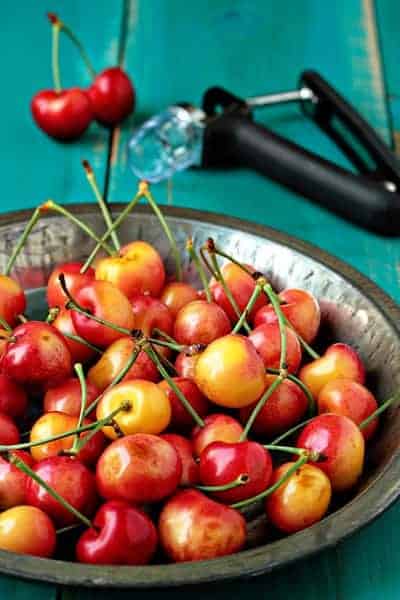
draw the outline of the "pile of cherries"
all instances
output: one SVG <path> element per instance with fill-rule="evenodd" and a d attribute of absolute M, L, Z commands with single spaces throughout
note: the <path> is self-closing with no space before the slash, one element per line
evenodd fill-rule
<path fill-rule="evenodd" d="M 365 444 L 376 432 L 379 414 L 395 400 L 391 398 L 379 407 L 373 395 L 365 386 L 365 370 L 356 350 L 343 343 L 333 343 L 320 357 L 311 346 L 320 329 L 320 307 L 315 297 L 307 290 L 287 289 L 277 294 L 264 275 L 230 257 L 210 239 L 197 251 L 189 239 L 186 248 L 203 284 L 200 290 L 185 282 L 175 241 L 145 182 L 141 182 L 138 193 L 115 222 L 101 203 L 108 229 L 101 239 L 82 222 L 78 222 L 98 243 L 87 263 L 62 263 L 52 271 L 47 287 L 48 314 L 45 321 L 29 321 L 23 316 L 26 306 L 25 292 L 9 274 L 38 216 L 57 206 L 48 202 L 36 210 L 0 279 L 1 353 L 0 396 L 0 549 L 46 557 L 53 556 L 64 535 L 73 546 L 77 562 L 128 565 L 208 559 L 241 551 L 247 544 L 246 506 L 259 507 L 272 528 L 286 534 L 301 530 L 320 520 L 329 510 L 332 494 L 342 495 L 355 487 L 363 470 Z M 176 276 L 168 279 L 162 257 L 153 246 L 139 239 L 121 247 L 115 230 L 140 198 L 146 198 L 161 220 L 176 260 Z M 109 252 L 90 266 L 100 246 Z M 68 210 L 58 207 L 68 219 Z"/>
<path fill-rule="evenodd" d="M 32 115 L 37 125 L 52 138 L 65 141 L 79 138 L 94 120 L 107 127 L 113 127 L 119 124 L 133 111 L 135 103 L 135 92 L 131 80 L 120 66 L 108 68 L 97 75 L 82 45 L 68 26 L 51 12 L 48 16 L 52 25 L 53 35 L 53 43 L 52 58 L 54 89 L 40 91 L 33 98 L 31 104 Z M 58 42 L 60 32 L 66 34 L 79 49 L 93 82 L 87 90 L 77 87 L 62 89 L 60 76 Z"/>

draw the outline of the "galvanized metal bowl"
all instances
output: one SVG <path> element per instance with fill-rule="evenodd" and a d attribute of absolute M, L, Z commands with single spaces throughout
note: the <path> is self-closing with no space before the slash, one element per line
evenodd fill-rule
<path fill-rule="evenodd" d="M 312 246 L 268 228 L 224 216 L 189 210 L 165 208 L 165 213 L 184 257 L 185 240 L 191 235 L 198 245 L 211 236 L 227 251 L 243 262 L 250 263 L 267 275 L 278 288 L 288 286 L 308 289 L 318 297 L 321 304 L 326 335 L 354 346 L 360 353 L 368 371 L 369 382 L 380 400 L 388 398 L 400 385 L 400 310 L 390 298 L 365 277 L 342 262 Z M 0 551 L 0 571 L 17 576 L 73 585 L 123 587 L 163 587 L 258 575 L 333 545 L 377 517 L 398 497 L 400 490 L 400 412 L 395 406 L 387 414 L 376 441 L 369 450 L 367 470 L 358 490 L 350 501 L 316 525 L 292 536 L 269 542 L 260 518 L 250 525 L 258 545 L 235 555 L 210 561 L 181 564 L 165 564 L 140 567 L 99 567 L 17 555 Z M 74 226 L 63 218 L 48 217 L 36 226 L 17 265 L 17 275 L 26 289 L 43 287 L 53 265 L 61 261 L 82 259 L 88 255 L 94 244 Z M 169 267 L 173 267 L 168 244 L 155 217 L 141 206 L 123 225 L 120 232 L 123 240 L 144 239 L 155 245 L 166 259 Z M 2 269 L 29 216 L 26 211 L 0 216 L 0 269 Z M 103 223 L 94 205 L 80 205 L 70 208 L 100 234 L 103 230 Z M 42 289 L 30 294 L 35 313 L 45 312 Z M 192 280 L 194 276 L 185 259 L 186 276 Z"/>

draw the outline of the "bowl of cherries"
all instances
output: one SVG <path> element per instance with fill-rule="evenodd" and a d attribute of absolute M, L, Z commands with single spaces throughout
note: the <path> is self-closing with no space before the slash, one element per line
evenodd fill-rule
<path fill-rule="evenodd" d="M 400 486 L 399 417 L 400 309 L 373 283 L 343 263 L 309 245 L 265 227 L 214 214 L 157 205 L 147 183 L 141 182 L 131 202 L 108 207 L 97 192 L 98 204 L 63 206 L 49 200 L 32 212 L 17 212 L 0 217 L 0 452 L 0 572 L 72 585 L 140 587 L 181 585 L 256 575 L 333 545 L 379 515 L 398 497 Z M 86 173 L 94 190 L 98 192 L 93 172 L 85 162 Z"/>

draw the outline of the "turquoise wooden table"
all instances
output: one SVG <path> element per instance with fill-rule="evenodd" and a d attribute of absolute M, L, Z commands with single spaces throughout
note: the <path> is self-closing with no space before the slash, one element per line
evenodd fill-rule
<path fill-rule="evenodd" d="M 0 169 L 2 185 L 1 211 L 31 207 L 49 197 L 64 203 L 92 200 L 79 164 L 82 157 L 91 160 L 108 200 L 125 201 L 133 195 L 136 184 L 126 165 L 125 144 L 133 124 L 177 100 L 199 101 L 203 91 L 212 84 L 220 84 L 243 96 L 292 89 L 302 68 L 316 68 L 350 99 L 386 140 L 400 149 L 400 85 L 398 31 L 400 8 L 399 0 L 301 0 L 223 0 L 188 2 L 181 0 L 98 0 L 93 4 L 76 0 L 59 0 L 51 5 L 84 41 L 98 69 L 120 62 L 128 69 L 138 89 L 138 105 L 134 119 L 112 133 L 93 125 L 81 141 L 67 146 L 52 142 L 33 126 L 29 112 L 29 100 L 38 89 L 51 86 L 49 29 L 39 4 L 27 1 L 3 5 L 0 48 L 3 83 L 1 96 L 2 138 Z M 226 173 L 186 172 L 175 177 L 171 194 L 163 183 L 153 189 L 159 201 L 222 212 L 279 228 L 324 248 L 358 268 L 400 302 L 400 241 L 387 241 L 353 227 L 306 201 L 251 172 L 241 171 Z M 253 580 L 190 590 L 191 599 L 285 598 L 375 600 L 400 598 L 399 503 L 377 521 L 339 546 L 284 570 Z M 261 111 L 261 122 L 343 165 L 347 163 L 327 140 L 302 118 L 297 108 L 286 108 Z M 57 589 L 53 586 L 4 577 L 0 577 L 0 599 L 83 600 L 133 597 L 130 592 L 102 592 L 80 589 Z M 65 40 L 62 45 L 62 72 L 65 85 L 88 84 L 87 75 L 73 48 Z M 154 591 L 140 592 L 141 600 L 164 598 L 184 599 L 186 590 L 165 592 Z"/>

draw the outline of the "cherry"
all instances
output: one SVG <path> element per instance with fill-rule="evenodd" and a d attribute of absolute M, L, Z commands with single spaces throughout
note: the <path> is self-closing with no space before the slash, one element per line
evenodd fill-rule
<path fill-rule="evenodd" d="M 174 430 L 186 430 L 194 425 L 192 418 L 166 380 L 164 380 L 157 385 L 165 392 L 171 406 L 171 415 L 170 428 Z M 204 417 L 209 412 L 209 403 L 205 397 L 200 391 L 191 379 L 183 377 L 173 377 L 172 379 L 176 385 L 181 391 L 185 397 L 195 410 L 200 417 Z"/>
<path fill-rule="evenodd" d="M 268 324 L 263 324 L 255 328 L 249 335 L 249 339 L 252 343 L 261 357 L 266 368 L 279 368 L 281 349 L 281 342 L 279 325 L 276 321 Z M 300 365 L 302 356 L 301 347 L 296 335 L 289 327 L 285 327 L 287 341 L 286 358 L 287 369 L 291 373 L 296 373 Z"/>
<path fill-rule="evenodd" d="M 14 465 L 4 458 L 0 456 L 0 509 L 7 509 L 19 505 L 26 504 L 26 487 L 29 477 L 20 470 Z M 15 451 L 11 454 L 15 454 L 29 466 L 32 467 L 34 462 L 30 454 L 23 451 Z"/>
<path fill-rule="evenodd" d="M 88 93 L 94 115 L 97 121 L 102 124 L 109 127 L 117 125 L 121 122 L 133 111 L 135 103 L 135 91 L 131 81 L 125 72 L 119 67 L 112 67 L 104 70 L 97 76 L 88 90 Z"/>
<path fill-rule="evenodd" d="M 158 538 L 157 531 L 151 520 L 144 512 L 125 501 L 119 500 L 113 500 L 102 505 L 93 519 L 93 528 L 87 530 L 80 536 L 76 548 L 76 557 L 79 562 L 84 563 L 112 565 L 142 565 L 150 562 L 156 550 Z"/>
<path fill-rule="evenodd" d="M 78 87 L 73 88 L 61 91 L 49 90 L 44 90 L 37 93 L 33 98 L 31 104 L 31 109 L 32 115 L 37 125 L 49 136 L 62 141 L 67 141 L 79 138 L 86 130 L 92 121 L 93 115 L 92 107 L 87 93 Z"/>
<path fill-rule="evenodd" d="M 145 336 L 151 336 L 154 329 L 158 329 L 167 334 L 172 333 L 173 323 L 173 316 L 165 304 L 159 300 L 143 294 L 139 294 L 131 297 L 131 303 L 134 315 L 135 315 L 135 327 L 141 330 Z"/>
<path fill-rule="evenodd" d="M 170 443 L 174 447 L 180 458 L 182 465 L 182 471 L 180 483 L 180 486 L 195 486 L 199 481 L 199 466 L 193 456 L 193 449 L 191 441 L 180 435 L 172 433 L 161 434 L 160 437 Z"/>
<path fill-rule="evenodd" d="M 204 300 L 196 300 L 185 305 L 177 314 L 174 326 L 173 337 L 181 344 L 191 345 L 194 344 L 208 344 L 220 337 L 229 333 L 231 329 L 231 324 L 224 310 L 215 303 L 210 303 Z"/>
<path fill-rule="evenodd" d="M 219 442 L 234 443 L 239 441 L 243 432 L 243 428 L 238 421 L 229 415 L 216 413 L 216 414 L 209 415 L 205 418 L 203 427 L 196 426 L 193 431 L 192 435 L 193 451 L 196 456 L 200 456 L 203 450 L 210 444 L 214 442 Z"/>
<path fill-rule="evenodd" d="M 5 550 L 19 554 L 25 554 L 48 558 L 52 556 L 55 550 L 56 544 L 56 533 L 54 525 L 48 516 L 41 510 L 35 507 L 22 505 L 11 508 L 0 514 L 0 549 Z"/>
<path fill-rule="evenodd" d="M 238 443 L 214 442 L 206 447 L 200 455 L 200 481 L 206 486 L 223 486 L 239 480 L 242 484 L 222 491 L 210 491 L 217 499 L 225 503 L 232 504 L 259 494 L 268 487 L 272 474 L 272 462 L 269 451 L 254 441 L 244 441 Z"/>
<path fill-rule="evenodd" d="M 71 336 L 78 336 L 72 320 L 72 311 L 64 308 L 60 310 L 60 311 L 55 319 L 52 323 L 53 327 L 57 329 L 63 336 L 66 344 L 70 351 L 73 363 L 86 363 L 92 360 L 95 355 L 96 357 L 96 351 L 86 344 L 71 338 Z"/>
<path fill-rule="evenodd" d="M 198 299 L 199 297 L 197 290 L 187 283 L 181 282 L 171 282 L 165 286 L 161 294 L 160 299 L 169 309 L 174 319 L 180 310 L 182 308 L 189 303 Z"/>
<path fill-rule="evenodd" d="M 17 444 L 20 440 L 20 435 L 17 427 L 11 417 L 6 414 L 0 413 L 0 445 L 12 445 Z"/>
<path fill-rule="evenodd" d="M 179 492 L 166 503 L 160 515 L 159 526 L 160 542 L 167 556 L 175 562 L 181 562 L 210 559 L 235 553 L 242 549 L 246 540 L 246 523 L 242 515 L 236 510 L 221 504 L 212 500 L 199 491 L 191 489 Z"/>
<path fill-rule="evenodd" d="M 175 364 L 175 368 L 178 376 L 190 379 L 194 379 L 195 375 L 195 366 L 199 357 L 200 357 L 200 353 L 191 355 L 182 352 L 176 357 Z"/>
<path fill-rule="evenodd" d="M 81 411 L 82 395 L 80 381 L 76 378 L 69 378 L 57 386 L 47 391 L 44 397 L 43 407 L 45 413 L 54 412 L 60 412 L 74 417 L 78 417 Z M 87 397 L 86 406 L 88 406 L 98 397 L 99 391 L 95 385 L 88 381 L 86 385 Z"/>
<path fill-rule="evenodd" d="M 94 280 L 95 274 L 94 269 L 90 268 L 83 274 L 80 273 L 83 263 L 77 262 L 60 263 L 52 272 L 47 283 L 47 301 L 50 308 L 55 307 L 63 308 L 69 299 L 61 287 L 59 278 L 60 274 L 64 274 L 65 282 L 67 288 L 73 297 L 75 296 L 80 289 Z"/>
<path fill-rule="evenodd" d="M 13 326 L 17 323 L 17 316 L 24 313 L 26 306 L 26 296 L 20 285 L 13 279 L 6 275 L 0 275 L 0 318 L 4 320 L 8 325 Z"/>
<path fill-rule="evenodd" d="M 25 415 L 27 409 L 28 403 L 27 395 L 24 389 L 5 375 L 0 373 L 0 413 L 3 413 L 13 418 L 21 417 Z"/>

